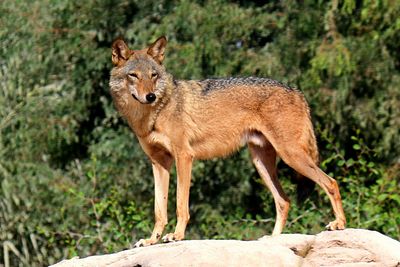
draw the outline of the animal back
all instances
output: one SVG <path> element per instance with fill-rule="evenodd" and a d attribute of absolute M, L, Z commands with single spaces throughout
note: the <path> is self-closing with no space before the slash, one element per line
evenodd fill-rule
<path fill-rule="evenodd" d="M 206 79 L 199 82 L 202 84 L 203 94 L 206 94 L 212 91 L 217 90 L 225 89 L 235 87 L 250 87 L 248 88 L 255 87 L 279 87 L 289 91 L 295 90 L 293 88 L 285 84 L 275 80 L 267 78 L 249 77 L 232 77 L 228 78 L 218 78 Z"/>

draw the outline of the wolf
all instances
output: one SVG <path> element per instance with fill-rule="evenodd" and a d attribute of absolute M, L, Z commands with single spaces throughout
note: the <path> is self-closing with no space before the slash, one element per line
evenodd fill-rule
<path fill-rule="evenodd" d="M 302 93 L 295 89 L 272 79 L 251 77 L 239 78 L 193 80 L 178 80 L 165 70 L 163 63 L 167 40 L 163 35 L 146 48 L 132 51 L 122 39 L 115 40 L 112 45 L 112 60 L 113 66 L 109 85 L 114 104 L 119 113 L 123 116 L 138 139 L 139 143 L 151 162 L 154 178 L 155 199 L 154 203 L 155 225 L 150 238 L 139 240 L 134 247 L 152 245 L 159 241 L 167 221 L 167 207 L 170 170 L 174 162 L 177 170 L 177 224 L 174 232 L 167 234 L 161 239 L 165 242 L 182 240 L 189 220 L 189 194 L 193 161 L 227 156 L 247 144 L 254 164 L 265 185 L 272 193 L 276 208 L 276 219 L 272 235 L 277 235 L 281 233 L 287 218 L 290 202 L 277 178 L 276 160 L 278 156 L 288 165 L 301 175 L 310 179 L 323 188 L 329 198 L 336 218 L 326 226 L 331 230 L 344 229 L 346 221 L 337 182 L 318 167 L 318 151 L 308 105 Z"/>

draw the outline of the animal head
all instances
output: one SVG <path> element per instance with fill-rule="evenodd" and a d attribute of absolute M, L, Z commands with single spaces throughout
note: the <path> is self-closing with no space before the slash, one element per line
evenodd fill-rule
<path fill-rule="evenodd" d="M 167 76 L 165 69 L 162 63 L 164 59 L 164 54 L 167 41 L 163 35 L 148 47 L 140 50 L 130 50 L 125 42 L 121 39 L 117 39 L 112 46 L 112 63 L 114 64 L 114 68 L 111 74 L 111 90 L 120 90 L 122 87 L 128 89 L 133 98 L 143 104 L 147 104 L 156 103 L 159 98 L 163 95 Z"/>

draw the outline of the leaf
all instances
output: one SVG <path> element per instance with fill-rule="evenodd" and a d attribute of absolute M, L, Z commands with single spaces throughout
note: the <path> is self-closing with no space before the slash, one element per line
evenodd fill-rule
<path fill-rule="evenodd" d="M 361 148 L 359 144 L 354 144 L 353 147 L 353 149 L 358 150 L 362 149 Z"/>
<path fill-rule="evenodd" d="M 379 202 L 380 200 L 381 202 L 385 200 L 388 196 L 387 194 L 381 194 L 380 196 L 379 194 L 377 198 Z"/>
<path fill-rule="evenodd" d="M 349 159 L 346 161 L 346 165 L 349 167 L 352 167 L 350 166 L 354 165 L 354 163 L 355 163 L 353 159 L 351 159 L 353 158 Z"/>
<path fill-rule="evenodd" d="M 373 168 L 375 165 L 375 163 L 373 162 L 369 162 L 367 166 L 370 168 Z"/>

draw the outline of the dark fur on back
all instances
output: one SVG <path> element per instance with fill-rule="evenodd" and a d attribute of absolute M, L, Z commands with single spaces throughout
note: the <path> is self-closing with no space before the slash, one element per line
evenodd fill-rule
<path fill-rule="evenodd" d="M 216 78 L 201 80 L 200 82 L 203 88 L 203 93 L 206 94 L 214 90 L 224 89 L 229 87 L 236 86 L 243 86 L 250 87 L 255 86 L 276 87 L 280 87 L 291 91 L 295 89 L 285 84 L 275 80 L 267 78 L 261 78 L 255 77 L 249 76 L 251 77 L 240 77 L 220 78 Z"/>

